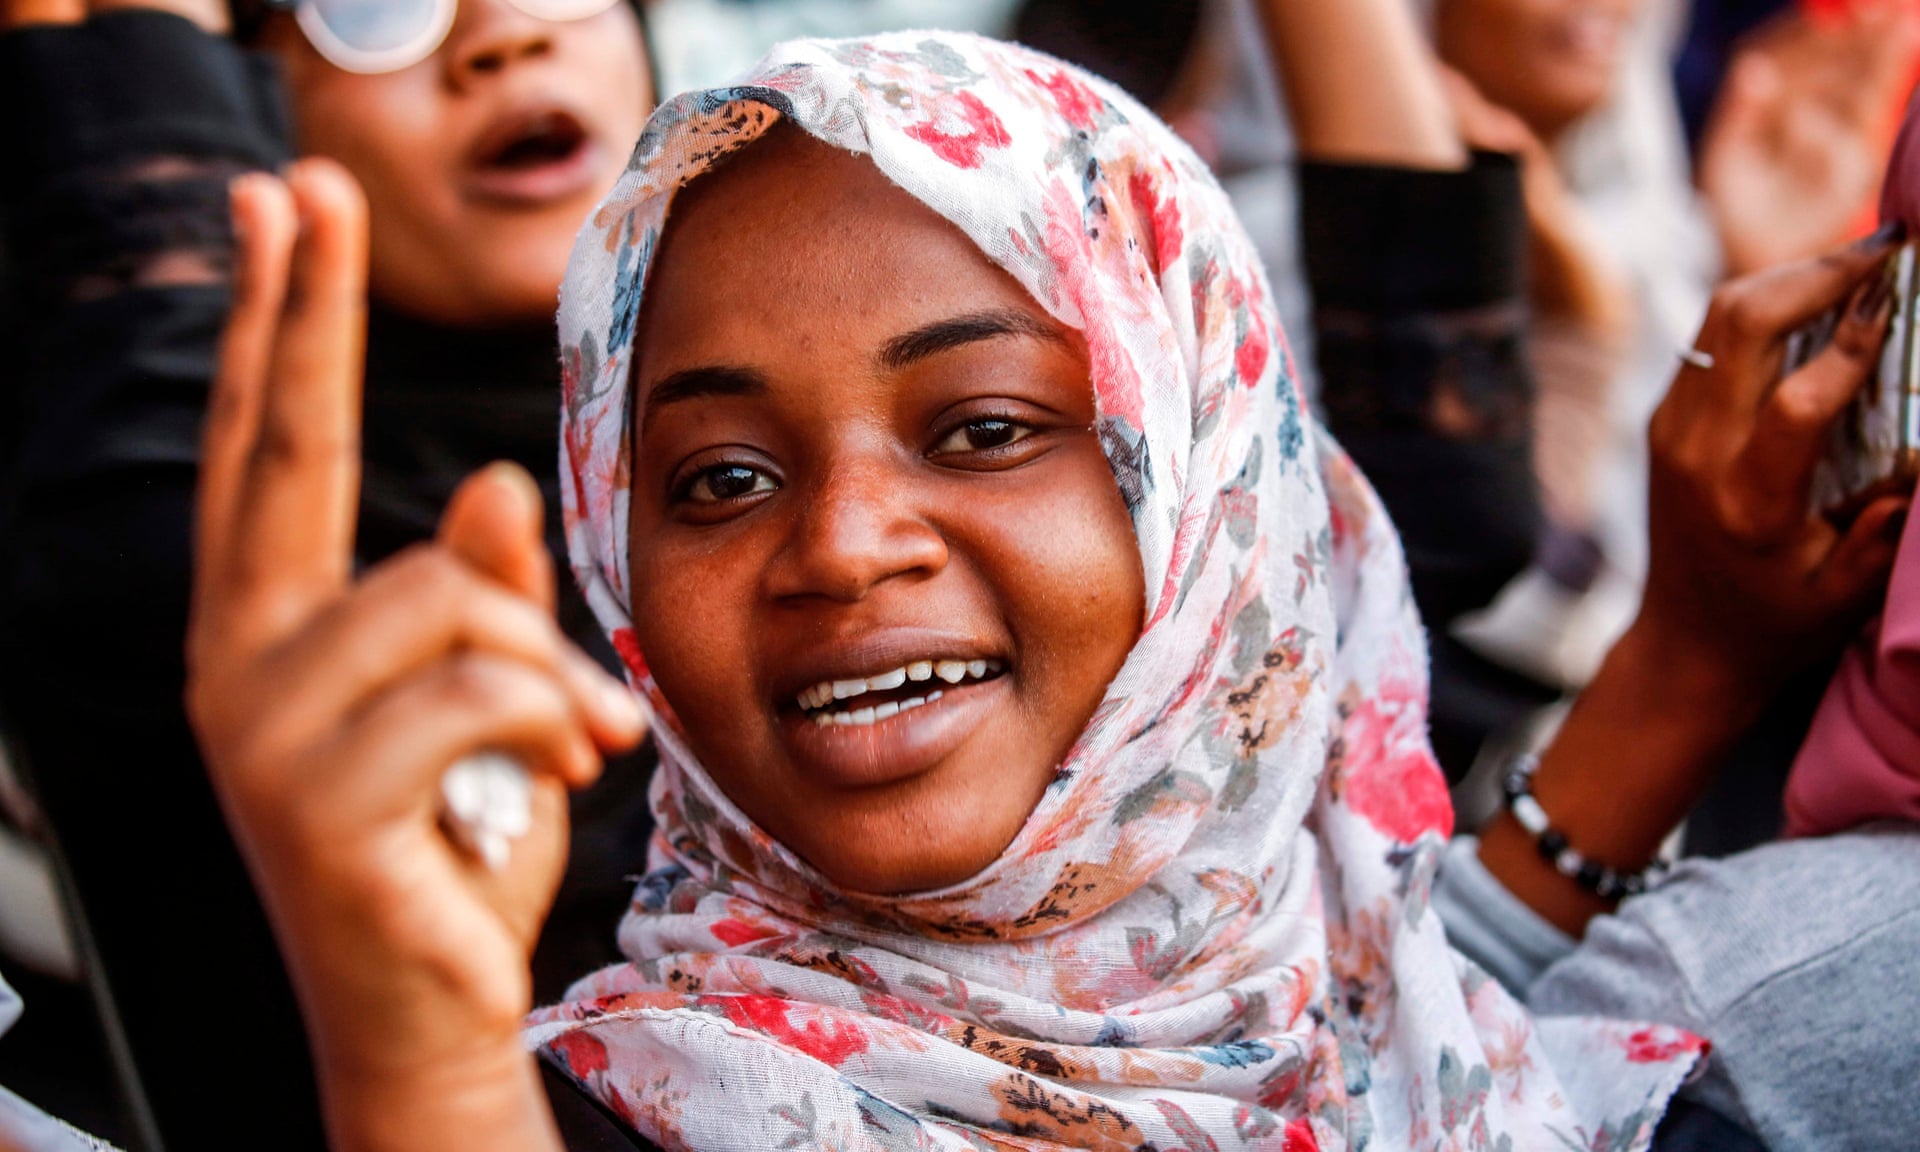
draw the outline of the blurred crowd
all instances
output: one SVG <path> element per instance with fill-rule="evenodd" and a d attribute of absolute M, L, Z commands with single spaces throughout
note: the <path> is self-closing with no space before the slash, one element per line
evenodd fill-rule
<path fill-rule="evenodd" d="M 549 548 L 564 570 L 553 314 L 575 234 L 620 173 L 656 102 L 729 81 L 782 41 L 936 27 L 1018 41 L 1111 79 L 1172 126 L 1222 183 L 1265 266 L 1294 369 L 1321 419 L 1377 490 L 1401 536 L 1432 663 L 1430 733 L 1464 835 L 1487 826 L 1486 853 L 1536 848 L 1518 827 L 1493 830 L 1514 765 L 1535 762 L 1590 684 L 1598 699 L 1663 563 L 1699 596 L 1738 599 L 1739 573 L 1656 555 L 1704 484 L 1649 428 L 1677 376 L 1733 358 L 1695 335 L 1740 292 L 1875 233 L 1887 164 L 1920 67 L 1920 7 L 1905 0 L 1397 0 L 1413 17 L 1368 41 L 1322 0 L 466 0 L 385 6 L 367 0 L 0 0 L 0 699 L 0 975 L 27 994 L 25 1018 L 0 1045 L 0 1082 L 61 1118 L 131 1148 L 322 1147 L 312 1062 L 286 969 L 182 707 L 200 432 L 238 268 L 230 192 L 236 178 L 315 155 L 338 160 L 366 192 L 371 236 L 356 571 L 428 542 L 463 477 L 497 459 L 519 462 L 542 484 Z M 1738 857 L 1780 839 L 1788 777 L 1842 652 L 1838 642 L 1774 651 L 1679 784 L 1636 795 L 1632 769 L 1560 798 L 1651 813 L 1659 859 Z M 536 1003 L 618 956 L 612 931 L 645 864 L 653 751 L 643 746 L 570 800 L 573 839 L 559 895 L 532 959 Z M 578 590 L 562 579 L 557 610 L 562 630 L 610 672 L 623 667 Z M 1766 1105 L 1708 1100 L 1752 1128 Z M 1579 937 L 1591 911 L 1545 916 Z M 1904 502 L 1874 530 L 1897 541 Z"/>

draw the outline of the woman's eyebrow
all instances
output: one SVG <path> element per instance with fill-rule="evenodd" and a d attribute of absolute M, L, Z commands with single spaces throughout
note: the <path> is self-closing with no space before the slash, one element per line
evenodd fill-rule
<path fill-rule="evenodd" d="M 1008 308 L 967 314 L 933 322 L 888 340 L 877 358 L 880 365 L 887 370 L 899 370 L 927 357 L 972 343 L 1009 335 L 1022 335 L 1065 344 L 1065 338 L 1056 327 L 1018 309 Z"/>
<path fill-rule="evenodd" d="M 641 430 L 657 410 L 669 404 L 709 396 L 755 396 L 764 393 L 768 386 L 766 375 L 754 369 L 723 365 L 711 365 L 679 371 L 666 376 L 646 390 L 640 418 Z"/>

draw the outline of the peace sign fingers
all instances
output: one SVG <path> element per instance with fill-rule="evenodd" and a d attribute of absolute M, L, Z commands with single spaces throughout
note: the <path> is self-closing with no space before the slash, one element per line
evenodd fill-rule
<path fill-rule="evenodd" d="M 205 437 L 199 510 L 199 563 L 196 570 L 194 654 L 203 657 L 209 643 L 250 653 L 294 632 L 344 589 L 351 572 L 359 470 L 360 397 L 365 325 L 367 221 L 364 199 L 349 174 L 328 160 L 306 160 L 294 166 L 284 183 L 266 175 L 251 175 L 236 183 L 233 206 L 240 237 L 235 303 L 223 343 Z"/>

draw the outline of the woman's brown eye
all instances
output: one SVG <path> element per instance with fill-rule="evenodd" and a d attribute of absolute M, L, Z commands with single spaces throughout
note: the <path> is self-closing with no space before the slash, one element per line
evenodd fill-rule
<path fill-rule="evenodd" d="M 771 491 L 779 487 L 772 477 L 756 469 L 740 465 L 721 465 L 703 470 L 695 475 L 686 489 L 686 497 L 696 503 L 713 503 L 735 499 L 765 491 Z"/>
<path fill-rule="evenodd" d="M 946 437 L 934 450 L 934 455 L 953 453 L 986 451 L 1011 445 L 1031 434 L 1031 429 L 1010 421 L 992 418 L 984 418 L 967 422 Z"/>

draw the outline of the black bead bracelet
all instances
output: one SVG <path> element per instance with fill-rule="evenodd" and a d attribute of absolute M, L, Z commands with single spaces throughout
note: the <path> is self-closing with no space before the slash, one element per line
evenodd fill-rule
<path fill-rule="evenodd" d="M 1586 857 L 1570 845 L 1565 835 L 1554 827 L 1532 792 L 1533 777 L 1539 766 L 1538 756 L 1527 754 L 1514 761 L 1505 774 L 1503 785 L 1507 808 L 1522 827 L 1533 837 L 1540 856 L 1563 875 L 1603 899 L 1616 900 L 1642 893 L 1669 868 L 1665 860 L 1657 859 L 1642 871 L 1623 873 Z"/>

